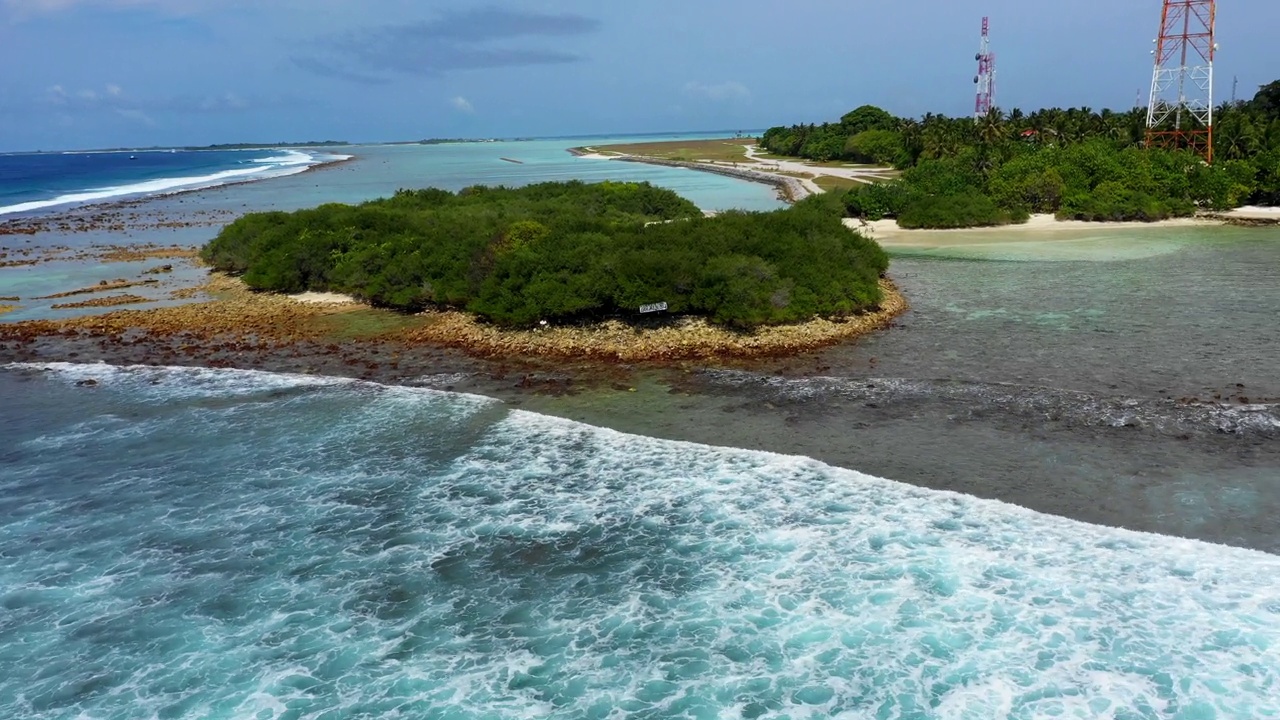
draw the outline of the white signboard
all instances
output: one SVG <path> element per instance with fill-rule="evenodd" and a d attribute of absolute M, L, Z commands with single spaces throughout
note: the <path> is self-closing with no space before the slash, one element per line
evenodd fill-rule
<path fill-rule="evenodd" d="M 640 314 L 649 313 L 668 310 L 668 302 L 660 302 L 658 303 L 643 305 L 640 308 Z"/>

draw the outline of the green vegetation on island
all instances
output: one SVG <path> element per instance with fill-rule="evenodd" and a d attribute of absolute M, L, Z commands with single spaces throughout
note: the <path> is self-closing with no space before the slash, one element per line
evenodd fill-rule
<path fill-rule="evenodd" d="M 784 210 L 765 213 L 730 212 L 708 217 L 676 193 L 644 183 L 606 182 L 588 185 L 577 181 L 512 188 L 471 187 L 456 193 L 435 189 L 398 191 L 393 197 L 356 205 L 330 204 L 295 212 L 250 213 L 232 223 L 202 250 L 202 256 L 216 269 L 240 275 L 250 288 L 291 293 L 310 290 L 344 292 L 379 306 L 410 312 L 433 308 L 462 309 L 504 327 L 533 327 L 541 321 L 583 321 L 636 316 L 643 305 L 665 303 L 670 314 L 703 316 L 716 323 L 739 329 L 855 314 L 874 308 L 882 299 L 878 281 L 889 261 L 879 245 L 845 228 L 841 220 L 843 207 L 836 197 L 815 197 Z"/>
<path fill-rule="evenodd" d="M 836 160 L 892 165 L 904 171 L 899 180 L 853 188 L 844 194 L 847 215 L 865 219 L 896 218 L 904 228 L 974 227 L 1023 222 L 1032 213 L 1052 213 L 1063 219 L 1150 221 L 1193 214 L 1198 210 L 1227 210 L 1247 204 L 1280 205 L 1280 83 L 1265 85 L 1251 101 L 1225 104 L 1215 110 L 1213 165 L 1188 150 L 1145 148 L 1146 109 L 1095 112 L 1089 108 L 1049 109 L 1032 112 L 994 110 L 979 120 L 929 114 L 920 119 L 898 118 L 875 106 L 861 106 L 836 122 L 771 128 L 760 138 L 760 146 L 771 153 L 825 162 Z"/>

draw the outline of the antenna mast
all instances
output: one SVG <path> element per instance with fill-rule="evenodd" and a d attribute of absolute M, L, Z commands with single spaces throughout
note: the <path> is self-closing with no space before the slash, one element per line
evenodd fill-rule
<path fill-rule="evenodd" d="M 1153 53 L 1155 59 L 1148 110 L 1146 140 L 1147 147 L 1172 148 L 1186 148 L 1212 162 L 1213 102 L 1213 63 L 1217 48 L 1215 38 L 1216 0 L 1164 0 L 1160 30 Z"/>
<path fill-rule="evenodd" d="M 985 16 L 982 21 L 982 32 L 980 49 L 975 58 L 978 63 L 978 73 L 973 82 L 977 85 L 975 108 L 975 120 L 982 120 L 995 105 L 995 55 L 990 51 L 989 18 Z"/>

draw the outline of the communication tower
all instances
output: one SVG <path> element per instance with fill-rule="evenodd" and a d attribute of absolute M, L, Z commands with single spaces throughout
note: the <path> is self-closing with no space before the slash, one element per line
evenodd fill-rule
<path fill-rule="evenodd" d="M 1153 53 L 1155 58 L 1147 120 L 1146 142 L 1148 147 L 1187 148 L 1212 162 L 1213 150 L 1213 62 L 1218 48 L 1215 39 L 1216 0 L 1164 0 L 1160 29 Z"/>
<path fill-rule="evenodd" d="M 984 17 L 982 21 L 982 31 L 980 48 L 975 58 L 978 63 L 978 73 L 973 80 L 976 86 L 975 120 L 979 120 L 986 116 L 995 105 L 995 55 L 991 52 L 989 32 L 990 26 L 988 17 Z"/>

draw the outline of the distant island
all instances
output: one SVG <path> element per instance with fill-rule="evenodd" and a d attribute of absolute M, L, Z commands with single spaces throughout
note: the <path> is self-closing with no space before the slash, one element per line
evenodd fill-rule
<path fill-rule="evenodd" d="M 290 143 L 286 142 L 274 143 L 226 143 L 201 146 L 157 146 L 98 148 L 69 150 L 45 150 L 41 149 L 25 152 L 0 153 L 8 155 L 26 155 L 63 154 L 68 152 L 93 153 L 153 152 L 184 151 L 194 152 L 203 151 L 276 149 L 274 148 L 305 148 L 347 146 L 353 143 L 340 140 L 325 140 Z"/>

